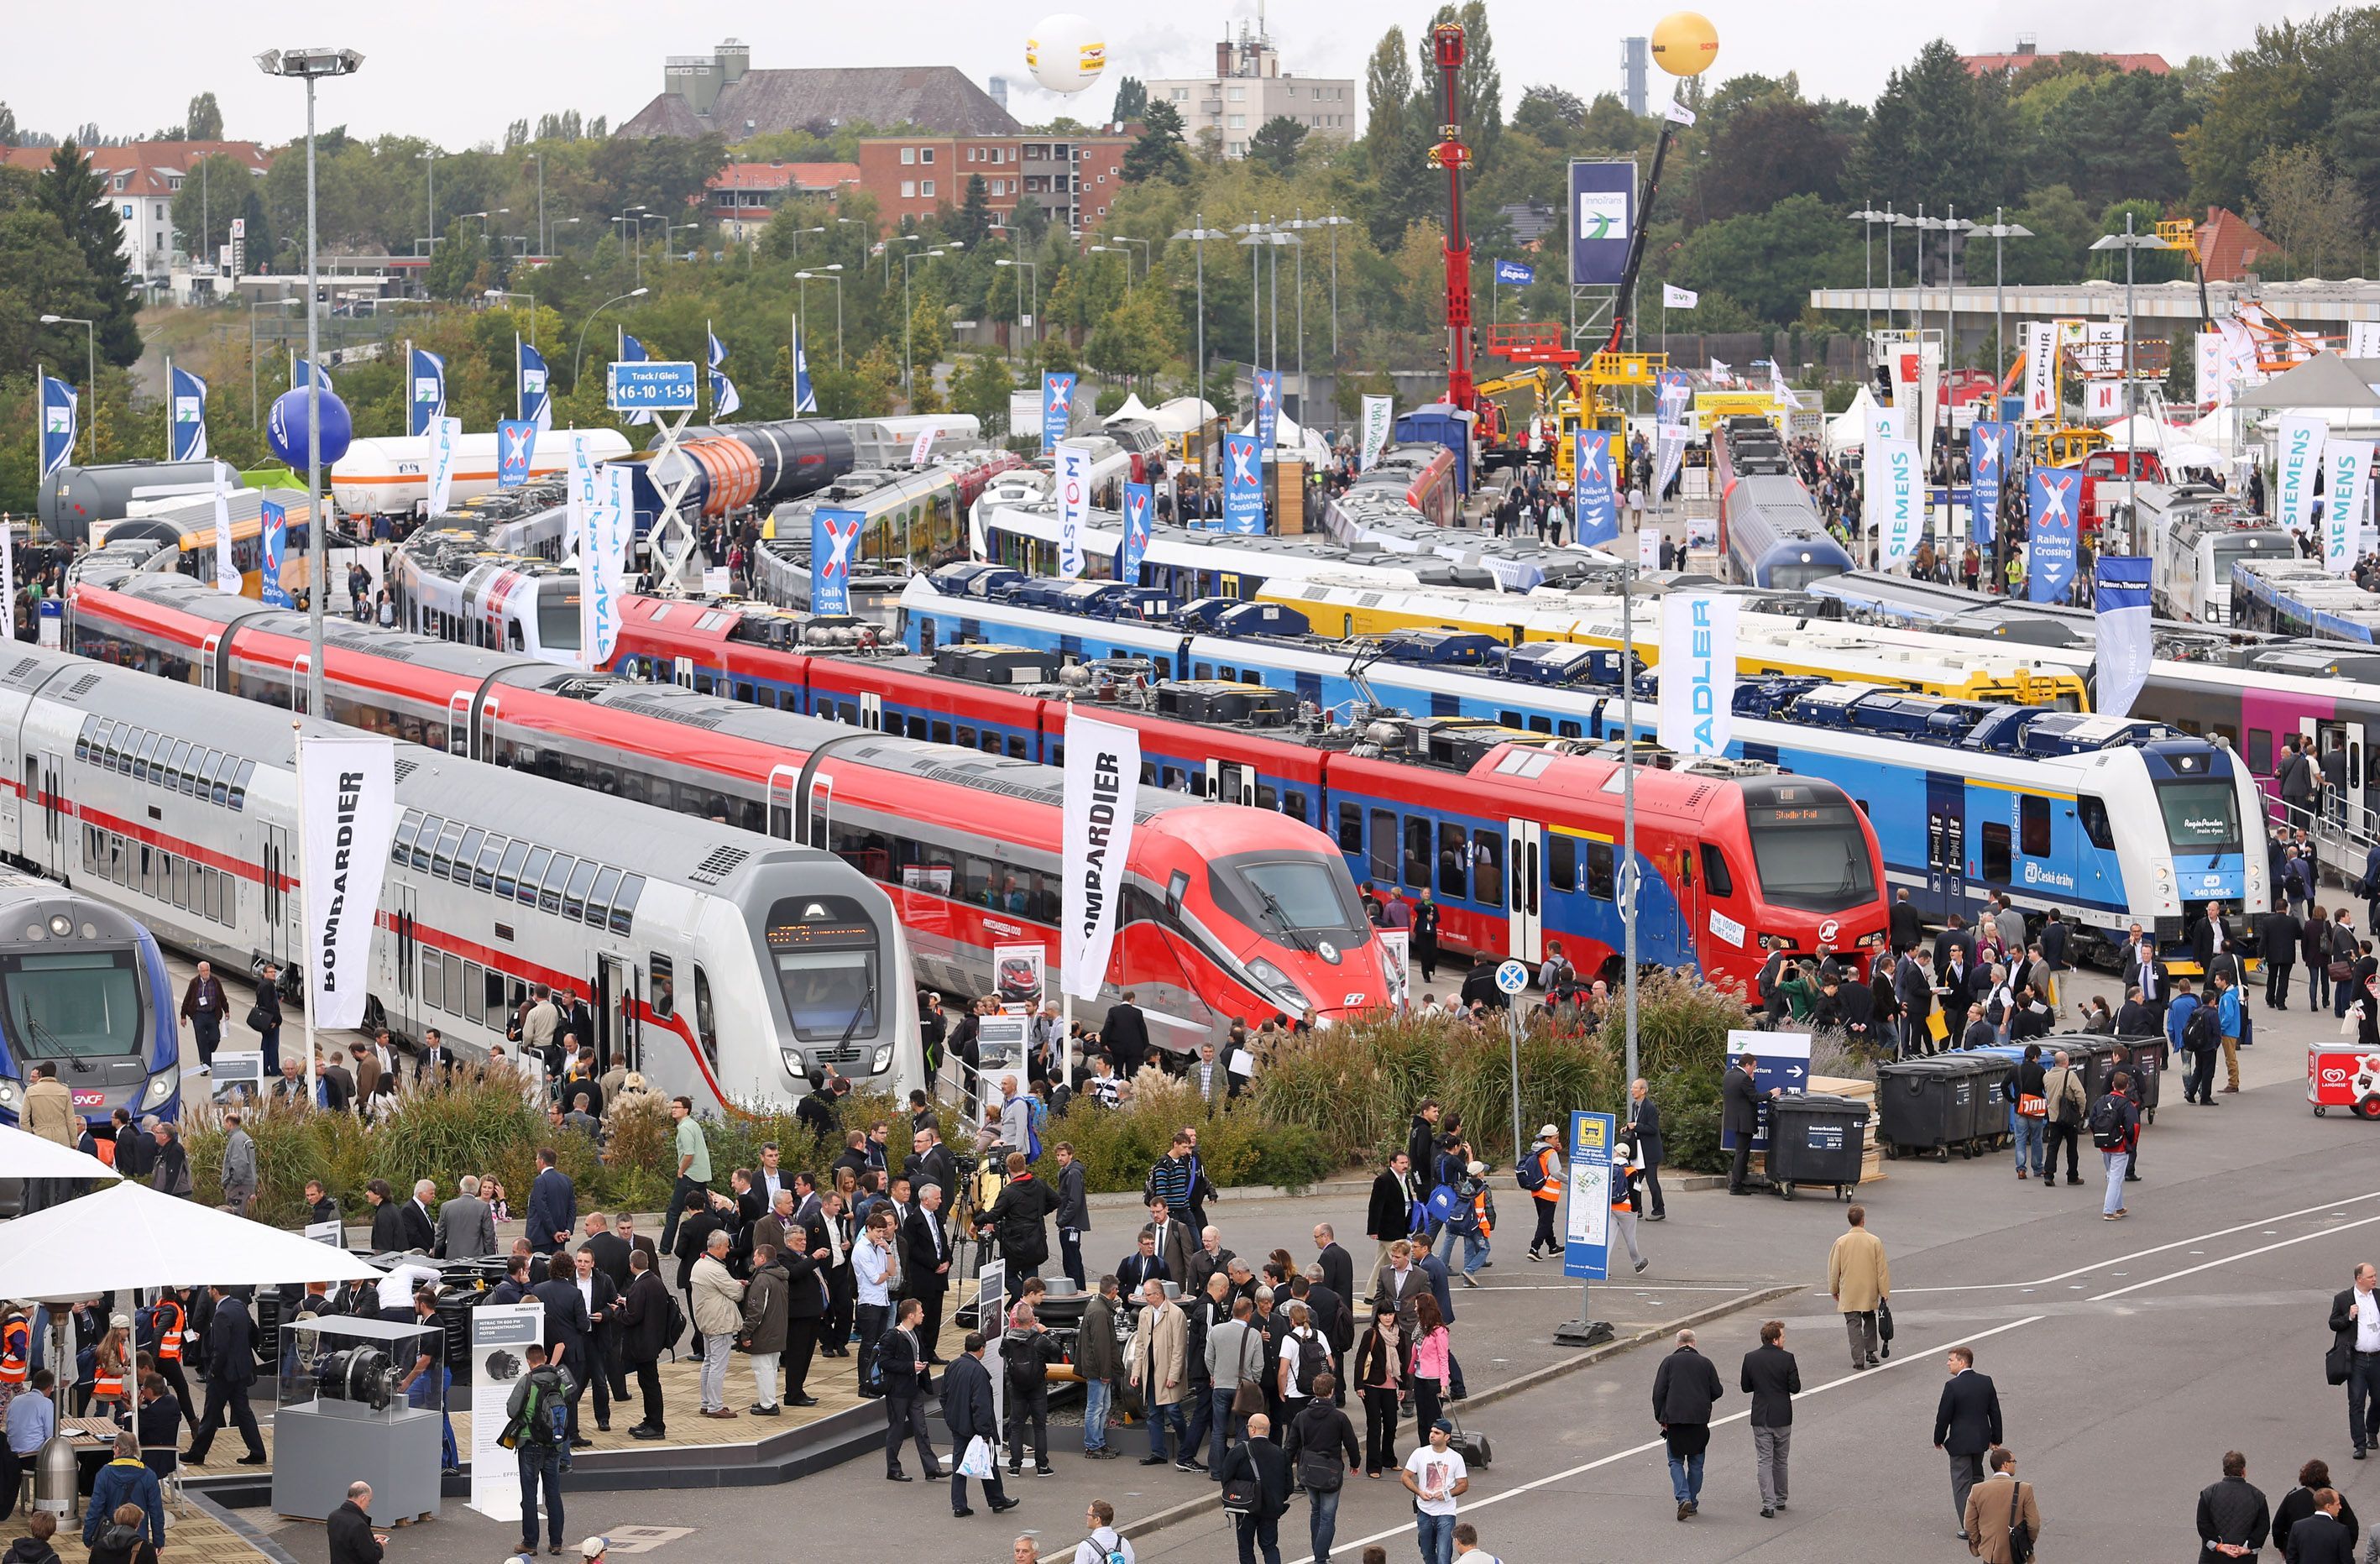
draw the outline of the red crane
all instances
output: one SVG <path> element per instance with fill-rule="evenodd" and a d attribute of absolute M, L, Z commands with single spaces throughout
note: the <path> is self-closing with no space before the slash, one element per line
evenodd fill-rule
<path fill-rule="evenodd" d="M 1472 160 L 1471 151 L 1461 139 L 1457 98 L 1457 76 L 1466 55 L 1466 34 L 1460 24 L 1441 23 L 1432 29 L 1434 57 L 1439 73 L 1441 112 L 1438 140 L 1428 151 L 1429 165 L 1446 170 L 1449 193 L 1449 219 L 1444 246 L 1448 388 L 1447 402 L 1464 411 L 1477 410 L 1472 365 L 1472 299 L 1469 285 L 1470 253 L 1463 224 L 1461 181 Z"/>

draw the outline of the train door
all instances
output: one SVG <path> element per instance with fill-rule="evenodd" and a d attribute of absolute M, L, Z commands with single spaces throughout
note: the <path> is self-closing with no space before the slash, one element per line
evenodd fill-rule
<path fill-rule="evenodd" d="M 470 709 L 471 697 L 468 692 L 458 692 L 452 696 L 448 704 L 446 749 L 449 754 L 459 758 L 468 758 L 470 743 Z"/>
<path fill-rule="evenodd" d="M 630 1071 L 642 1070 L 638 1025 L 635 1017 L 636 972 L 623 956 L 606 952 L 599 954 L 592 984 L 591 1009 L 594 1016 L 599 1073 L 607 1072 L 616 1065 Z"/>
<path fill-rule="evenodd" d="M 396 1023 L 407 1025 L 418 1013 L 418 948 L 415 935 L 418 909 L 418 887 L 401 882 L 393 887 L 395 905 L 391 914 L 391 939 L 382 946 L 385 955 L 381 975 L 381 991 L 395 995 Z"/>
<path fill-rule="evenodd" d="M 858 700 L 859 725 L 867 730 L 881 732 L 884 725 L 881 693 L 862 692 Z"/>
<path fill-rule="evenodd" d="M 67 830 L 62 793 L 63 768 L 58 755 L 44 751 L 39 758 L 42 831 L 43 842 L 41 859 L 50 876 L 64 879 L 68 871 Z"/>
<path fill-rule="evenodd" d="M 1511 879 L 1511 892 L 1508 898 L 1509 954 L 1534 966 L 1544 959 L 1542 910 L 1544 826 L 1539 822 L 1514 818 L 1508 820 L 1507 863 Z"/>
<path fill-rule="evenodd" d="M 832 778 L 821 776 L 813 780 L 808 803 L 808 833 L 806 839 L 807 844 L 821 849 L 827 848 L 831 841 L 830 824 L 832 787 Z"/>
<path fill-rule="evenodd" d="M 495 742 L 496 725 L 499 719 L 499 698 L 492 693 L 482 701 L 477 728 L 476 746 L 473 753 L 476 758 L 492 761 L 497 753 Z"/>
<path fill-rule="evenodd" d="M 1965 784 L 1962 777 L 1928 771 L 1926 782 L 1926 881 L 1930 914 L 1937 919 L 1964 907 L 1964 881 L 1966 877 L 1964 810 Z"/>
<path fill-rule="evenodd" d="M 768 834 L 788 841 L 795 840 L 795 796 L 798 781 L 798 769 L 791 766 L 780 766 L 773 769 L 768 780 L 766 793 Z"/>
<path fill-rule="evenodd" d="M 287 932 L 294 915 L 289 905 L 293 901 L 285 877 L 289 863 L 287 833 L 285 828 L 270 826 L 262 828 L 261 858 L 263 917 L 262 935 L 266 957 L 277 965 L 287 965 L 291 946 Z"/>
<path fill-rule="evenodd" d="M 2314 738 L 2317 760 L 2336 746 L 2345 748 L 2344 818 L 2352 832 L 2362 836 L 2364 790 L 2362 762 L 2362 735 L 2359 725 L 2334 721 L 2318 723 Z M 2338 814 L 2339 804 L 2325 800 L 2325 806 Z"/>
<path fill-rule="evenodd" d="M 692 658 L 680 656 L 674 659 L 673 673 L 674 681 L 678 686 L 690 689 L 694 687 L 694 663 Z"/>
<path fill-rule="evenodd" d="M 1254 806 L 1256 795 L 1256 773 L 1253 769 L 1239 763 L 1222 761 L 1210 758 L 1206 761 L 1206 795 L 1212 800 Z"/>
<path fill-rule="evenodd" d="M 218 651 L 224 637 L 221 631 L 207 633 L 202 641 L 201 675 L 202 687 L 209 690 L 217 690 L 221 685 L 218 663 Z"/>

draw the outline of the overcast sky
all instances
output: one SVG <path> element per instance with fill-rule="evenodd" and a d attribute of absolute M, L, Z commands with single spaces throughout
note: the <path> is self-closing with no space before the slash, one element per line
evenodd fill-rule
<path fill-rule="evenodd" d="M 754 67 L 953 65 L 979 83 L 1002 74 L 1016 85 L 1011 106 L 1029 123 L 1063 112 L 1090 122 L 1108 114 L 1115 79 L 1210 71 L 1214 39 L 1257 13 L 1256 0 L 1163 7 L 1073 3 L 1083 16 L 1113 22 L 1108 76 L 1072 101 L 1024 90 L 1023 42 L 1039 18 L 1068 0 L 891 0 L 862 6 L 719 6 L 677 0 L 582 0 L 569 6 L 407 0 L 396 6 L 351 7 L 258 0 L 199 13 L 158 0 L 122 0 L 107 6 L 12 6 L 13 70 L 0 78 L 0 93 L 24 127 L 60 135 L 89 120 L 108 134 L 143 134 L 178 121 L 191 94 L 214 91 L 230 137 L 278 143 L 303 133 L 302 88 L 261 77 L 250 58 L 264 47 L 324 44 L 353 46 L 367 57 L 360 76 L 322 88 L 322 125 L 346 124 L 357 134 L 416 133 L 452 150 L 500 139 L 508 120 L 566 109 L 623 121 L 660 91 L 663 55 L 705 53 L 730 33 L 750 44 Z M 2237 0 L 1978 0 L 1945 6 L 1701 0 L 1722 38 L 1715 76 L 1799 70 L 1804 92 L 1871 101 L 1890 71 L 1937 34 L 1967 53 L 2013 50 L 2019 33 L 2034 33 L 2043 51 L 2156 52 L 2177 64 L 2193 53 L 2224 54 L 2250 42 L 2256 21 L 2318 15 L 2333 7 L 2302 0 L 2251 6 Z M 1562 0 L 1492 0 L 1490 14 L 1508 101 L 1530 84 L 1550 80 L 1585 97 L 1619 87 L 1620 38 L 1649 28 L 1662 12 L 1650 6 L 1623 26 L 1609 7 Z M 1301 75 L 1357 77 L 1381 30 L 1397 20 L 1412 31 L 1435 6 L 1270 0 L 1267 18 L 1286 69 Z"/>

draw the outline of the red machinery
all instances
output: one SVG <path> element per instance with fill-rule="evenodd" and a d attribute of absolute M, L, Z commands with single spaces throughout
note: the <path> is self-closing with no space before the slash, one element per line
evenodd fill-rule
<path fill-rule="evenodd" d="M 1466 55 L 1465 32 L 1458 23 L 1442 23 L 1433 28 L 1432 40 L 1440 79 L 1441 121 L 1439 139 L 1428 151 L 1429 165 L 1446 170 L 1449 187 L 1449 222 L 1445 241 L 1448 403 L 1466 412 L 1477 410 L 1472 364 L 1472 305 L 1469 279 L 1470 253 L 1463 218 L 1461 179 L 1473 160 L 1470 149 L 1462 141 L 1457 115 L 1457 75 Z"/>

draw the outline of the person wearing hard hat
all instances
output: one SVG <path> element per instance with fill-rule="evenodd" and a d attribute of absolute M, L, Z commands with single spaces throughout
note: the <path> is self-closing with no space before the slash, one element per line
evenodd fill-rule
<path fill-rule="evenodd" d="M 1564 1174 L 1559 1147 L 1560 1134 L 1557 1126 L 1549 1123 L 1541 1127 L 1533 1148 L 1520 1159 L 1514 1173 L 1521 1187 L 1534 1195 L 1536 1212 L 1536 1230 L 1526 1254 L 1532 1263 L 1539 1259 L 1541 1247 L 1548 1256 L 1560 1256 L 1563 1251 L 1562 1241 L 1555 1231 L 1555 1219 L 1562 1192 Z"/>

